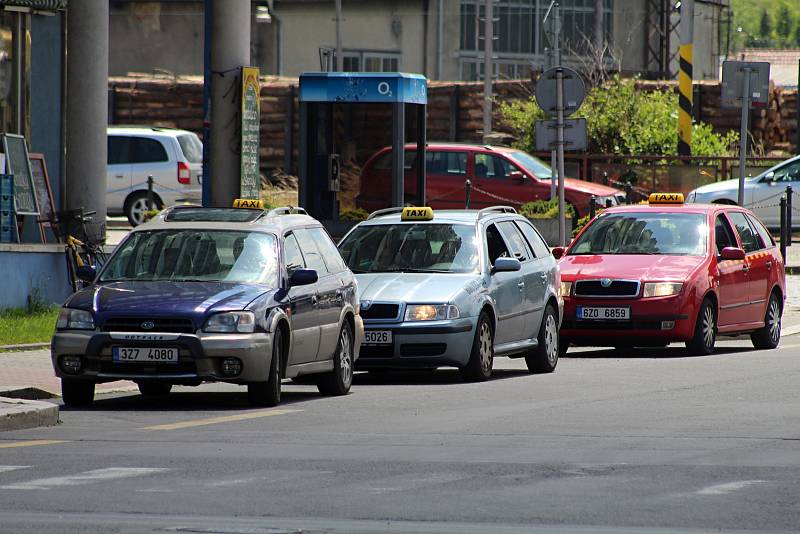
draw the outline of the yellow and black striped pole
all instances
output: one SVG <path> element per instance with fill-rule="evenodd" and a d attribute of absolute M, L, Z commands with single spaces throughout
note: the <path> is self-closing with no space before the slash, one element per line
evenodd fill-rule
<path fill-rule="evenodd" d="M 691 156 L 693 101 L 693 34 L 694 0 L 682 0 L 680 7 L 680 30 L 679 69 L 678 138 L 678 155 Z"/>

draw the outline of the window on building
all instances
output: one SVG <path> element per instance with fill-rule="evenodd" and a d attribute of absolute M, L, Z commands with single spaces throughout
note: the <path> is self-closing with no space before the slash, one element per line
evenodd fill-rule
<path fill-rule="evenodd" d="M 400 70 L 400 54 L 391 52 L 348 51 L 343 52 L 344 57 L 343 64 L 343 70 L 347 72 L 396 72 Z"/>
<path fill-rule="evenodd" d="M 29 112 L 30 100 L 30 56 L 29 43 L 25 37 L 28 33 L 30 22 L 28 14 L 5 10 L 0 12 L 0 132 L 24 135 L 30 135 L 30 116 Z"/>
<path fill-rule="evenodd" d="M 551 33 L 549 20 L 547 29 L 543 27 L 542 20 L 550 4 L 550 0 L 495 0 L 493 13 L 495 20 L 493 32 L 495 37 L 493 51 L 497 55 L 495 76 L 503 78 L 528 78 L 532 63 L 539 67 L 543 65 L 545 51 L 550 45 L 548 38 Z M 484 49 L 484 18 L 485 8 L 483 0 L 461 0 L 460 13 L 460 51 L 462 80 L 477 80 L 483 78 L 482 53 Z M 567 55 L 585 53 L 589 42 L 593 42 L 594 28 L 594 0 L 561 0 L 562 26 L 562 39 L 561 46 Z M 611 28 L 613 0 L 604 0 L 603 22 L 606 40 L 611 40 Z"/>

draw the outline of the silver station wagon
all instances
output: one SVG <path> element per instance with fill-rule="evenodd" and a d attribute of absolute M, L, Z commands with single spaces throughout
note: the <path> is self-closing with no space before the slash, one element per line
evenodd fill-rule
<path fill-rule="evenodd" d="M 510 207 L 498 206 L 479 210 L 433 210 L 429 208 L 393 208 L 378 211 L 350 231 L 338 245 L 343 257 L 356 276 L 360 292 L 361 316 L 365 324 L 365 337 L 358 362 L 358 369 L 458 367 L 467 380 L 485 380 L 491 377 L 494 356 L 524 357 L 530 372 L 553 372 L 558 360 L 558 331 L 564 304 L 559 294 L 560 278 L 557 264 L 544 240 L 531 223 Z"/>

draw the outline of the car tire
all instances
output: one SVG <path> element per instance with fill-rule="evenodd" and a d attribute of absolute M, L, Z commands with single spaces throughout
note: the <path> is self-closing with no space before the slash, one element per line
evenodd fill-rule
<path fill-rule="evenodd" d="M 318 390 L 322 395 L 331 396 L 337 396 L 346 395 L 349 391 L 352 384 L 353 376 L 354 355 L 353 332 L 349 321 L 345 320 L 341 328 L 336 350 L 333 356 L 333 370 L 319 377 L 317 383 Z"/>
<path fill-rule="evenodd" d="M 262 407 L 272 407 L 278 405 L 281 399 L 281 366 L 284 349 L 284 336 L 282 328 L 277 328 L 274 333 L 272 350 L 272 354 L 268 376 L 266 382 L 252 382 L 247 384 L 247 389 L 248 399 L 251 405 Z"/>
<path fill-rule="evenodd" d="M 717 329 L 717 313 L 711 300 L 707 298 L 703 302 L 698 312 L 693 339 L 685 344 L 689 353 L 693 355 L 709 355 L 714 352 L 715 340 Z"/>
<path fill-rule="evenodd" d="M 157 381 L 144 381 L 142 382 L 138 382 L 137 385 L 141 395 L 148 397 L 162 397 L 166 396 L 171 392 L 172 384 L 167 382 Z"/>
<path fill-rule="evenodd" d="M 564 357 L 567 353 L 571 343 L 571 339 L 559 336 L 558 347 L 559 358 Z"/>
<path fill-rule="evenodd" d="M 782 306 L 778 294 L 774 292 L 770 295 L 765 316 L 765 326 L 751 334 L 751 340 L 755 348 L 760 349 L 776 349 L 780 341 L 781 330 Z"/>
<path fill-rule="evenodd" d="M 559 345 L 558 324 L 558 320 L 555 309 L 550 303 L 546 307 L 538 335 L 538 346 L 525 356 L 526 365 L 530 373 L 550 373 L 554 371 L 557 365 L 560 352 Z"/>
<path fill-rule="evenodd" d="M 124 207 L 124 212 L 130 225 L 134 227 L 144 222 L 144 212 L 148 211 L 147 200 L 147 193 L 139 191 L 127 198 Z M 157 195 L 154 194 L 153 201 L 157 209 L 159 210 L 163 208 L 163 204 L 160 200 Z"/>
<path fill-rule="evenodd" d="M 491 378 L 494 354 L 494 334 L 491 320 L 486 312 L 481 312 L 476 327 L 475 335 L 468 363 L 460 371 L 463 379 L 469 381 L 484 381 Z"/>
<path fill-rule="evenodd" d="M 88 406 L 92 404 L 94 400 L 95 390 L 95 383 L 91 381 L 61 378 L 62 398 L 65 406 L 70 407 Z"/>

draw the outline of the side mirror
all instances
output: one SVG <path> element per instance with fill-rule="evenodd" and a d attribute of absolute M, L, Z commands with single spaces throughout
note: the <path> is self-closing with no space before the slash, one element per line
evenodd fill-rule
<path fill-rule="evenodd" d="M 521 183 L 525 181 L 526 177 L 524 173 L 520 171 L 511 171 L 509 174 L 509 178 L 516 180 Z"/>
<path fill-rule="evenodd" d="M 316 283 L 318 280 L 318 275 L 316 270 L 310 269 L 296 269 L 290 276 L 289 282 L 291 287 L 308 285 Z"/>
<path fill-rule="evenodd" d="M 521 268 L 521 264 L 518 259 L 514 258 L 502 257 L 500 258 L 496 259 L 492 269 L 493 273 L 500 272 L 508 272 L 519 271 Z"/>
<path fill-rule="evenodd" d="M 552 249 L 552 253 L 555 259 L 559 259 L 564 255 L 565 251 L 565 247 L 557 246 L 559 247 L 555 247 Z"/>
<path fill-rule="evenodd" d="M 762 182 L 767 183 L 771 185 L 774 185 L 774 171 L 768 173 L 763 177 Z"/>
<path fill-rule="evenodd" d="M 92 266 L 85 265 L 77 267 L 76 271 L 76 275 L 78 279 L 84 282 L 91 283 L 95 280 L 97 273 L 96 269 Z"/>
<path fill-rule="evenodd" d="M 743 249 L 736 247 L 724 247 L 721 253 L 721 258 L 724 260 L 743 260 L 745 257 L 745 252 Z"/>

